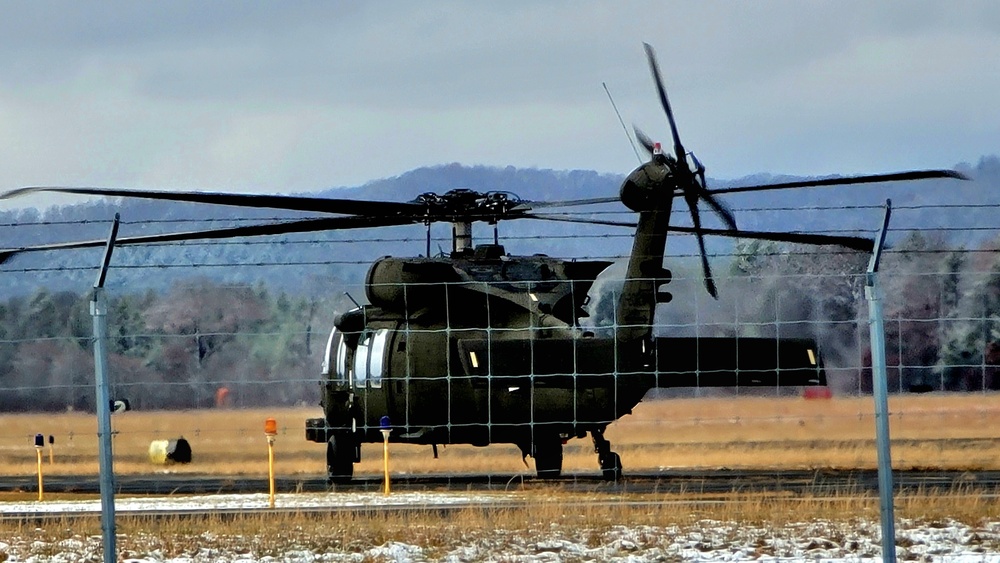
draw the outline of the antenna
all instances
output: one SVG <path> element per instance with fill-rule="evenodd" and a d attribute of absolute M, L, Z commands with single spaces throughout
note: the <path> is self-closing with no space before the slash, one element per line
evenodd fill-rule
<path fill-rule="evenodd" d="M 640 164 L 643 162 L 643 161 L 638 151 L 633 138 L 629 133 L 627 126 L 624 123 L 620 113 L 608 88 L 604 82 L 601 83 L 604 88 L 621 125 Z"/>
<path fill-rule="evenodd" d="M 352 296 L 351 296 L 349 292 L 345 291 L 344 294 L 347 297 L 354 303 L 356 307 L 361 308 L 363 308 L 362 307 L 358 301 Z"/>

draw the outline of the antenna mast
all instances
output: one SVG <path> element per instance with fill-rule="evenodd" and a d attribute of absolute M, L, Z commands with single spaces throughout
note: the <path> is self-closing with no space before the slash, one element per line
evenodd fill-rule
<path fill-rule="evenodd" d="M 640 164 L 643 162 L 636 146 L 634 140 L 623 121 L 622 117 L 608 88 L 604 82 L 601 83 L 604 88 L 621 125 Z"/>

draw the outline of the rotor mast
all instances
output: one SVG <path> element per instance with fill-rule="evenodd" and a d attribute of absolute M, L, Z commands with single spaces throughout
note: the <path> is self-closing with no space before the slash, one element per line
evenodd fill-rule
<path fill-rule="evenodd" d="M 473 248 L 472 231 L 472 221 L 453 221 L 452 226 L 453 244 L 452 253 L 460 254 L 466 252 L 471 252 Z"/>

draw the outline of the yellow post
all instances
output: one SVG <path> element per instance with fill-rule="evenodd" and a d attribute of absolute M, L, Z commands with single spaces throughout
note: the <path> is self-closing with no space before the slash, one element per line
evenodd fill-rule
<path fill-rule="evenodd" d="M 390 494 L 389 459 L 389 432 L 383 431 L 384 441 L 384 495 L 389 496 Z"/>
<path fill-rule="evenodd" d="M 275 489 L 274 466 L 274 452 L 273 448 L 274 440 L 274 436 L 267 436 L 268 446 L 268 454 L 269 476 L 269 508 L 275 508 Z"/>
<path fill-rule="evenodd" d="M 42 462 L 42 453 L 41 448 L 37 448 L 37 465 L 38 487 L 38 500 L 43 501 L 44 492 L 43 485 Z"/>
<path fill-rule="evenodd" d="M 49 464 L 54 465 L 54 435 L 49 435 L 48 440 L 49 448 L 48 446 L 49 460 Z"/>
<path fill-rule="evenodd" d="M 269 418 L 265 420 L 265 434 L 267 439 L 268 447 L 269 496 L 269 507 L 273 509 L 275 506 L 275 489 L 274 466 L 274 457 L 273 446 L 277 432 L 275 419 Z"/>
<path fill-rule="evenodd" d="M 35 441 L 35 446 L 37 457 L 37 467 L 38 489 L 38 500 L 43 502 L 44 496 L 43 478 L 42 467 L 42 450 L 44 446 L 44 439 L 42 434 L 36 434 Z"/>
<path fill-rule="evenodd" d="M 383 435 L 384 441 L 383 455 L 384 459 L 384 493 L 387 497 L 390 493 L 389 460 L 389 438 L 391 431 L 391 422 L 388 416 L 383 416 L 380 420 L 380 431 Z"/>

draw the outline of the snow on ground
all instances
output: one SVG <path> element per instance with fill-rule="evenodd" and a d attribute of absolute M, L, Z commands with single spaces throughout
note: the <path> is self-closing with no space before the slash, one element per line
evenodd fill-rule
<path fill-rule="evenodd" d="M 257 537 L 203 532 L 196 536 L 164 537 L 140 533 L 119 534 L 119 559 L 131 563 L 369 562 L 474 561 L 550 562 L 569 561 L 617 561 L 635 563 L 651 561 L 767 561 L 875 562 L 881 560 L 878 523 L 861 519 L 850 522 L 801 522 L 772 527 L 766 525 L 704 520 L 693 524 L 664 526 L 632 526 L 624 524 L 595 528 L 554 523 L 530 533 L 520 530 L 484 529 L 455 535 L 450 541 L 420 542 L 421 530 L 415 528 L 405 541 L 391 540 L 372 546 L 359 540 L 345 541 L 334 532 L 329 538 L 290 533 L 264 541 Z M 955 521 L 919 522 L 900 521 L 897 526 L 897 556 L 900 561 L 927 561 L 957 563 L 1000 563 L 1000 520 L 973 527 Z M 101 538 L 64 531 L 60 534 L 28 525 L 19 533 L 0 538 L 0 563 L 58 563 L 101 561 Z M 283 507 L 473 504 L 517 499 L 516 495 L 399 493 L 388 497 L 374 493 L 339 493 L 331 494 L 278 494 L 275 505 Z M 268 495 L 216 495 L 197 497 L 116 498 L 117 513 L 154 510 L 203 510 L 207 508 L 243 509 L 250 512 L 267 510 Z M 71 501 L 67 502 L 0 502 L 0 513 L 99 512 L 99 501 Z"/>
<path fill-rule="evenodd" d="M 436 492 L 432 493 L 414 492 L 397 493 L 387 496 L 380 493 L 358 493 L 337 492 L 333 493 L 283 493 L 275 495 L 275 506 L 279 508 L 350 507 L 377 506 L 404 506 L 474 504 L 494 502 L 499 498 L 514 500 L 514 496 L 500 497 L 494 494 Z M 269 495 L 262 494 L 227 494 L 192 496 L 146 497 L 116 497 L 115 508 L 117 514 L 152 511 L 247 510 L 263 510 L 269 508 Z M 101 513 L 100 499 L 50 502 L 41 501 L 0 502 L 0 513 Z"/>

